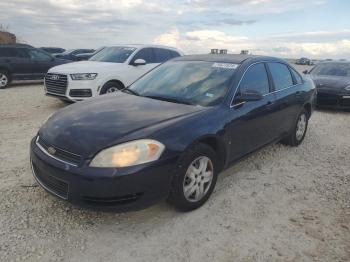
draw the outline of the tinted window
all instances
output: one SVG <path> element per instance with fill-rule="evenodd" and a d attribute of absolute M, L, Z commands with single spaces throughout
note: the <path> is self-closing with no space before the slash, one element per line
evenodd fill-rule
<path fill-rule="evenodd" d="M 289 87 L 293 85 L 293 80 L 290 72 L 287 66 L 283 64 L 279 63 L 268 63 L 271 74 L 274 82 L 276 92 L 278 90 L 280 90 Z"/>
<path fill-rule="evenodd" d="M 181 55 L 177 52 L 172 50 L 169 50 L 171 58 L 179 57 Z"/>
<path fill-rule="evenodd" d="M 236 68 L 238 65 L 234 64 L 194 61 L 169 61 L 148 73 L 133 84 L 129 88 L 143 96 L 152 96 L 154 99 L 175 101 L 192 104 L 197 104 L 203 106 L 209 106 L 217 104 L 222 101 L 230 87 L 230 81 Z"/>
<path fill-rule="evenodd" d="M 300 84 L 303 83 L 303 82 L 302 78 L 299 73 L 298 73 L 293 69 L 291 68 L 292 73 L 296 81 L 296 84 Z"/>
<path fill-rule="evenodd" d="M 17 52 L 16 54 L 15 48 L 11 48 L 3 47 L 4 48 L 0 48 L 0 57 L 17 57 Z"/>
<path fill-rule="evenodd" d="M 30 49 L 28 50 L 29 56 L 30 58 L 37 61 L 50 61 L 51 59 L 51 57 L 47 54 L 38 50 L 34 49 Z"/>
<path fill-rule="evenodd" d="M 137 53 L 133 59 L 133 61 L 138 60 L 136 59 L 141 59 L 145 60 L 147 64 L 150 63 L 156 63 L 154 57 L 153 58 L 153 53 L 152 49 L 154 48 L 143 48 Z"/>
<path fill-rule="evenodd" d="M 109 62 L 118 63 L 124 63 L 130 56 L 132 54 L 135 52 L 136 48 L 131 47 L 115 46 L 113 47 L 107 47 L 98 52 L 89 59 L 91 61 Z"/>
<path fill-rule="evenodd" d="M 170 59 L 171 58 L 172 58 L 170 54 L 169 50 L 165 49 L 155 48 L 153 50 L 155 57 L 155 62 L 158 63 L 162 63 Z"/>
<path fill-rule="evenodd" d="M 315 67 L 315 69 L 314 67 L 310 73 L 313 75 L 326 75 L 337 76 L 350 77 L 350 64 L 348 63 L 323 63 L 325 64 L 320 64 Z"/>
<path fill-rule="evenodd" d="M 263 95 L 268 94 L 269 92 L 269 83 L 267 73 L 265 67 L 263 63 L 259 63 L 250 67 L 244 76 L 239 86 L 240 92 L 243 92 L 256 91 Z"/>

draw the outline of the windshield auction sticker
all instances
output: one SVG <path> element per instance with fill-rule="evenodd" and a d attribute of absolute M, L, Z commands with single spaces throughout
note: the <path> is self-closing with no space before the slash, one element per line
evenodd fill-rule
<path fill-rule="evenodd" d="M 238 66 L 237 64 L 227 63 L 214 63 L 212 66 L 212 67 L 217 68 L 231 69 L 232 70 L 237 68 Z"/>

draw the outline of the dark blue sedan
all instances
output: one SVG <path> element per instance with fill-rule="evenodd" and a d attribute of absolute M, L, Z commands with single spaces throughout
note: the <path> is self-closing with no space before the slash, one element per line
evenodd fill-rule
<path fill-rule="evenodd" d="M 241 55 L 199 55 L 180 57 L 167 62 L 153 70 L 130 86 L 117 93 L 103 96 L 66 107 L 55 114 L 45 123 L 31 142 L 31 163 L 35 179 L 41 186 L 54 195 L 81 206 L 106 210 L 120 210 L 141 209 L 165 198 L 179 210 L 188 211 L 200 207 L 210 196 L 215 186 L 218 174 L 229 166 L 251 153 L 269 144 L 281 141 L 289 146 L 297 146 L 303 141 L 312 112 L 315 89 L 312 80 L 304 78 L 286 62 L 276 58 Z"/>

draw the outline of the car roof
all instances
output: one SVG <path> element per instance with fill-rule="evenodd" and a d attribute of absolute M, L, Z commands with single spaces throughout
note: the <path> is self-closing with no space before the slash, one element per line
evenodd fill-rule
<path fill-rule="evenodd" d="M 321 62 L 320 62 L 316 65 L 327 64 L 350 64 L 350 61 L 323 61 Z"/>
<path fill-rule="evenodd" d="M 281 61 L 285 62 L 284 60 L 272 57 L 264 56 L 251 55 L 237 54 L 204 54 L 200 55 L 188 55 L 176 58 L 171 61 L 200 61 L 215 62 L 242 64 L 244 61 L 250 60 L 255 62 L 262 61 Z"/>
<path fill-rule="evenodd" d="M 176 48 L 164 45 L 150 44 L 116 44 L 114 45 L 109 45 L 111 46 L 110 47 L 117 46 L 133 47 L 136 48 L 143 48 L 148 47 L 153 48 L 151 47 L 156 48 L 163 48 L 172 50 L 176 51 L 180 51 Z M 107 47 L 109 47 L 110 46 L 106 46 Z"/>
<path fill-rule="evenodd" d="M 25 47 L 30 48 L 34 48 L 33 46 L 26 44 L 0 44 L 0 49 L 1 47 L 14 48 L 19 48 L 23 47 L 21 48 Z"/>

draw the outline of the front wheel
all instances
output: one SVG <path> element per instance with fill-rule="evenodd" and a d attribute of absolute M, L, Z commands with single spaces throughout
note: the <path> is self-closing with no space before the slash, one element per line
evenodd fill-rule
<path fill-rule="evenodd" d="M 10 81 L 10 76 L 8 72 L 6 71 L 0 70 L 0 89 L 4 89 L 5 88 L 9 85 Z"/>
<path fill-rule="evenodd" d="M 172 187 L 168 201 L 179 210 L 184 211 L 190 211 L 200 207 L 205 203 L 210 196 L 215 186 L 217 178 L 218 162 L 217 156 L 214 150 L 210 147 L 204 144 L 199 144 L 187 150 L 181 158 L 178 164 L 178 167 L 175 176 L 173 180 Z"/>
<path fill-rule="evenodd" d="M 305 137 L 307 131 L 308 123 L 308 119 L 309 119 L 307 111 L 304 109 L 299 115 L 296 123 L 293 128 L 293 129 L 288 137 L 287 137 L 281 142 L 287 145 L 293 146 L 297 146 L 301 144 Z"/>
<path fill-rule="evenodd" d="M 124 87 L 121 83 L 112 81 L 113 82 L 108 82 L 105 84 L 104 85 L 101 89 L 100 95 L 104 94 L 113 93 L 118 91 L 124 88 Z"/>

